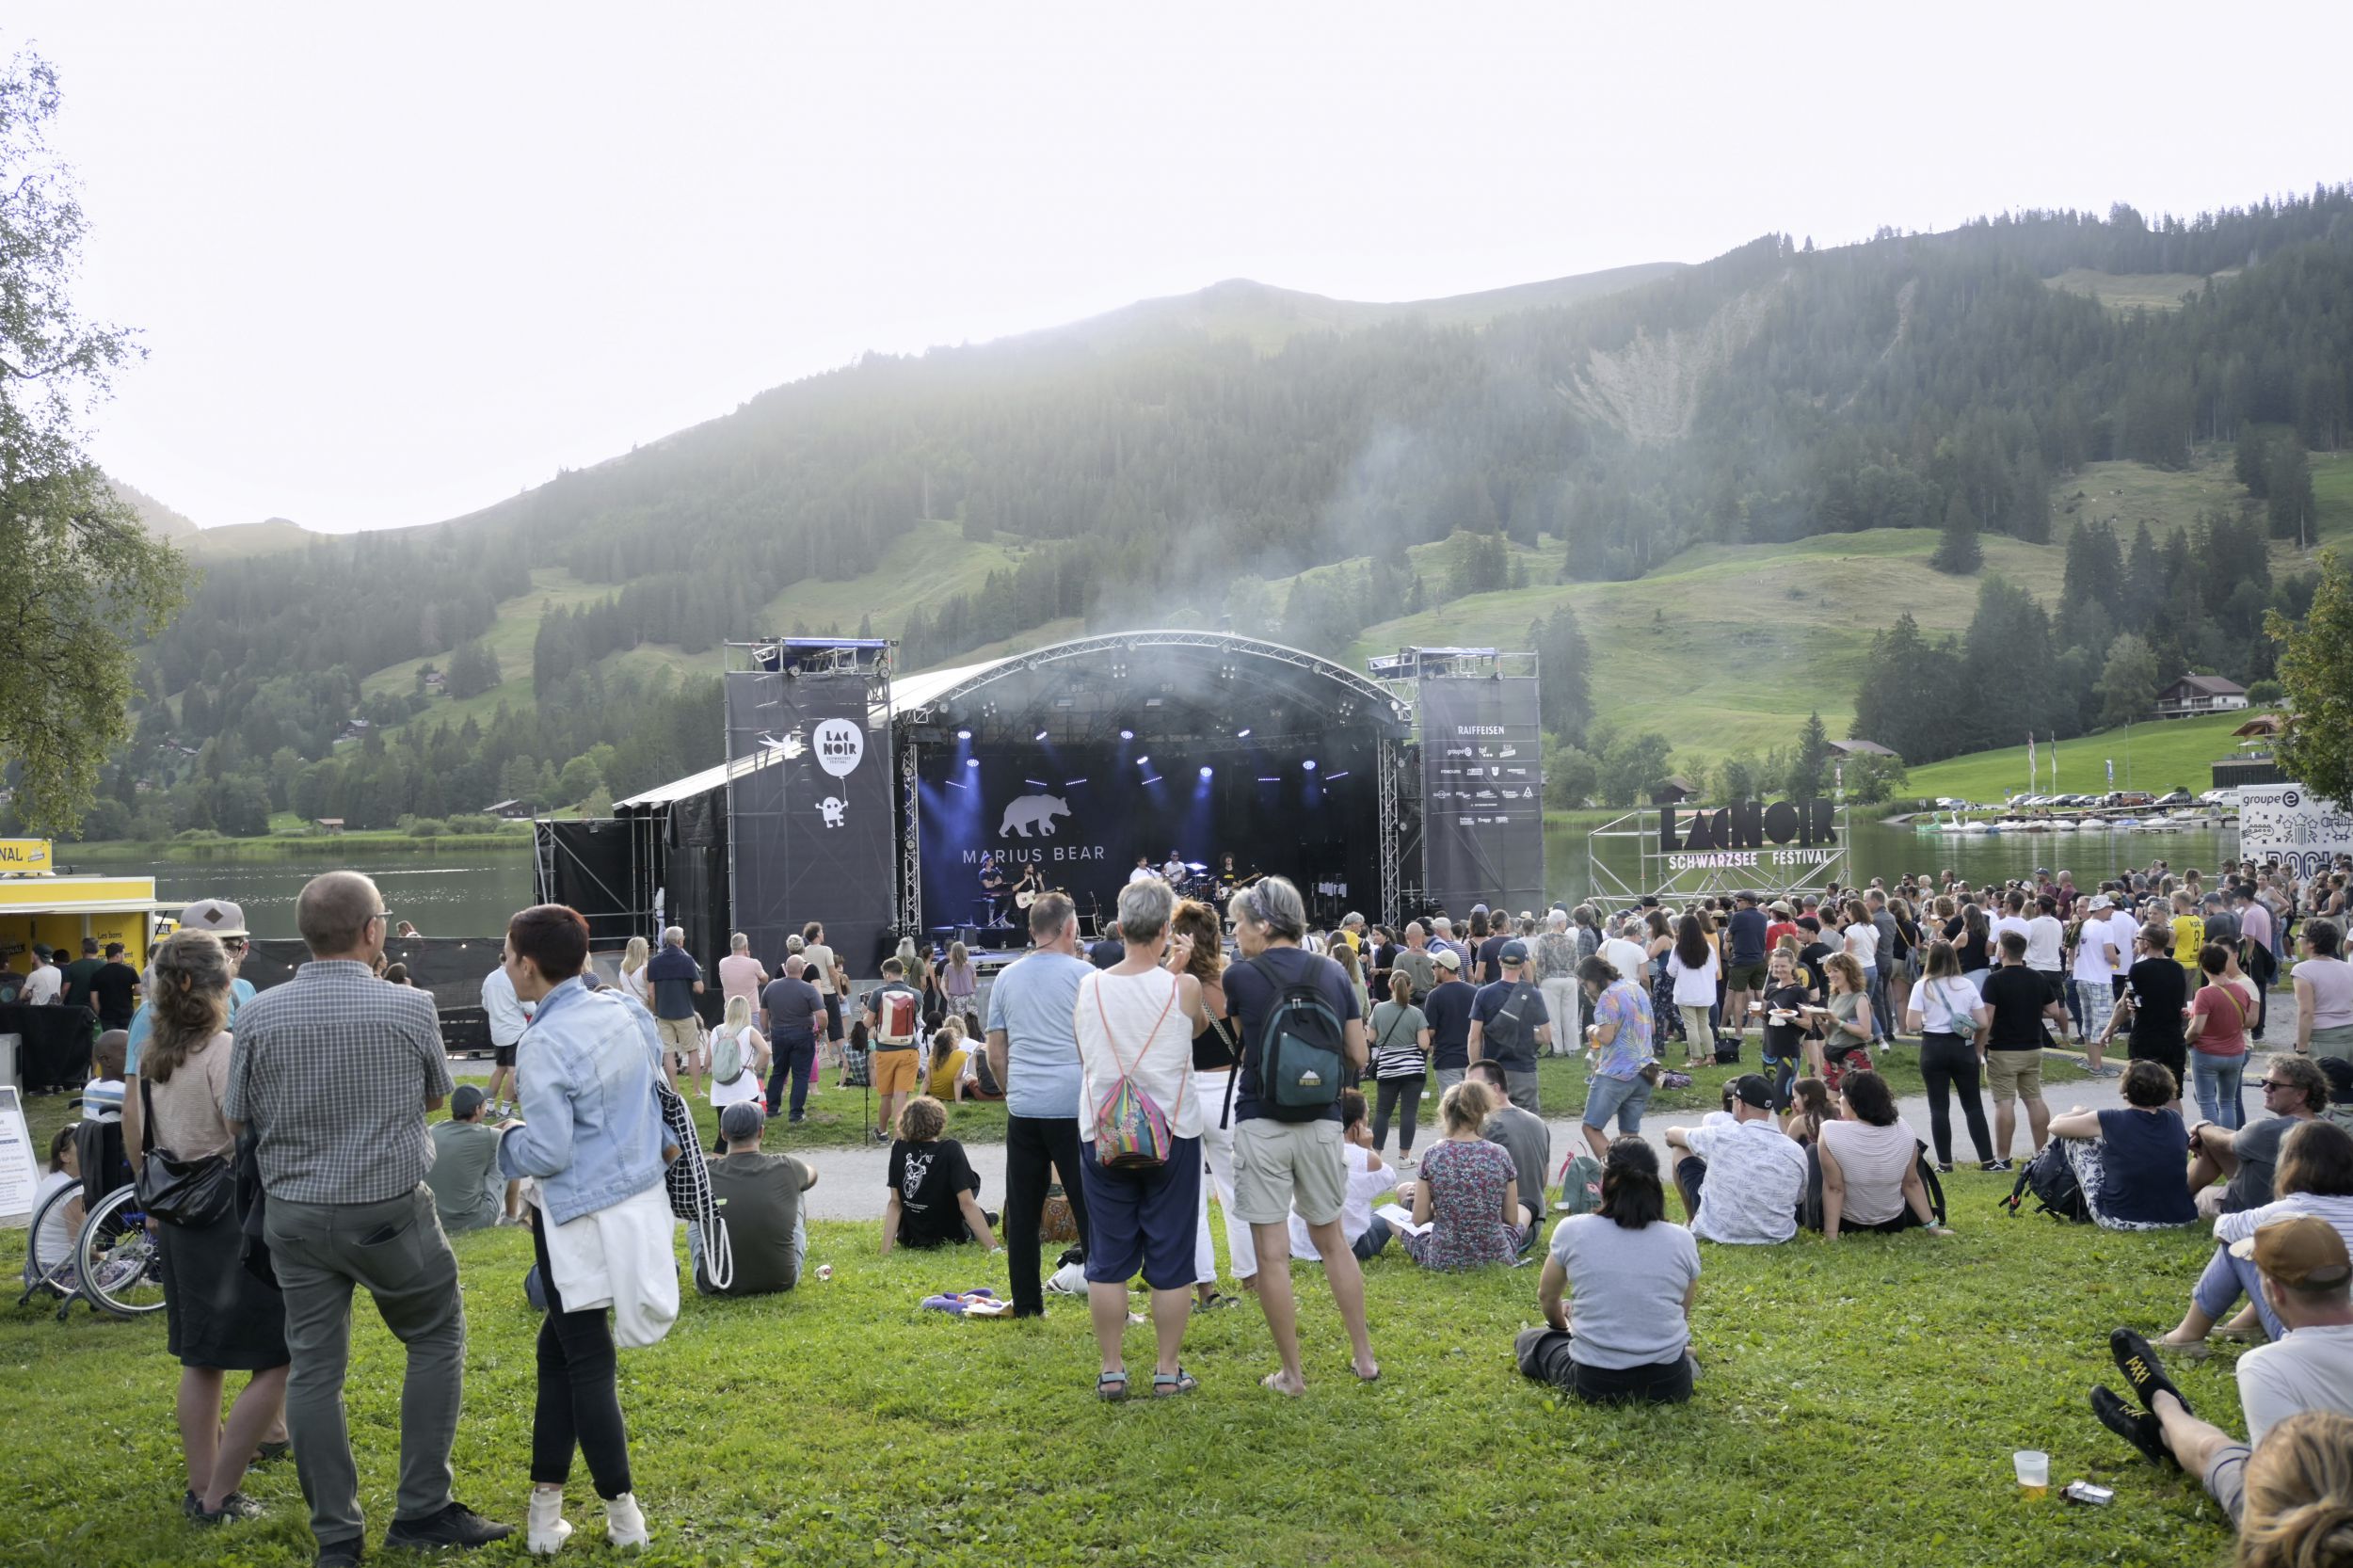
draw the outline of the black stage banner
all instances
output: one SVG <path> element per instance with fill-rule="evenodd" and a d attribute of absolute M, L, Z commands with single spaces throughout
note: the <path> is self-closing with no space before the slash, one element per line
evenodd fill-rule
<path fill-rule="evenodd" d="M 1540 712 L 1535 677 L 1426 678 L 1419 682 L 1424 799 L 1423 879 L 1426 896 L 1458 920 L 1475 904 L 1501 902 L 1512 910 L 1539 908 L 1544 897 L 1545 877 Z"/>
<path fill-rule="evenodd" d="M 872 974 L 882 931 L 894 923 L 894 836 L 888 731 L 868 728 L 869 683 L 865 674 L 732 672 L 726 675 L 729 759 L 777 758 L 767 765 L 742 772 L 728 787 L 728 826 L 733 851 L 733 929 L 750 936 L 753 954 L 774 968 L 783 958 L 786 938 L 812 919 L 824 924 L 828 940 L 854 976 Z"/>

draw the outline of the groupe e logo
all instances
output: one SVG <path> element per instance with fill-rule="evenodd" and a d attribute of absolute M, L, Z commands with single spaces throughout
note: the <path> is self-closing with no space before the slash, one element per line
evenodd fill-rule
<path fill-rule="evenodd" d="M 844 777 L 855 770 L 862 759 L 865 744 L 861 727 L 849 719 L 835 718 L 823 721 L 816 726 L 812 737 L 812 749 L 820 765 L 830 776 Z"/>
<path fill-rule="evenodd" d="M 2281 796 L 2281 803 L 2283 807 L 2293 808 L 2299 804 L 2300 797 L 2297 792 L 2294 790 L 2289 790 Z"/>

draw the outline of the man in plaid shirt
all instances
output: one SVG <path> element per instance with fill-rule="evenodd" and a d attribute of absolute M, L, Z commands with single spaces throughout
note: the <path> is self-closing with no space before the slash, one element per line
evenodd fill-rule
<path fill-rule="evenodd" d="M 323 1568 L 347 1568 L 360 1562 L 363 1523 L 343 1400 L 354 1286 L 368 1289 L 386 1325 L 408 1348 L 397 1502 L 386 1548 L 474 1547 L 511 1533 L 453 1500 L 451 1456 L 460 1406 L 464 1322 L 456 1264 L 424 1176 L 432 1158 L 424 1119 L 453 1090 L 430 994 L 380 982 L 372 969 L 384 946 L 387 912 L 374 882 L 353 872 L 333 872 L 311 880 L 299 897 L 296 921 L 312 957 L 286 984 L 261 993 L 239 1010 L 225 1104 L 228 1118 L 256 1134 L 258 1168 L 267 1201 L 264 1232 L 284 1298 L 292 1368 L 287 1389 L 287 1421 Z"/>

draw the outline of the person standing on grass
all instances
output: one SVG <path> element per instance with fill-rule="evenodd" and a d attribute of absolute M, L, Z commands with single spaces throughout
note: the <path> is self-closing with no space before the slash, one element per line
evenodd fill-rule
<path fill-rule="evenodd" d="M 2171 927 L 2153 920 L 2134 936 L 2134 959 L 2125 976 L 2125 991 L 2109 1020 L 2107 1032 L 2110 1040 L 2120 1025 L 2130 1025 L 2128 1060 L 2150 1060 L 2163 1066 L 2179 1084 L 2188 1080 L 2184 1015 L 2189 999 L 2182 969 L 2170 958 Z"/>
<path fill-rule="evenodd" d="M 1377 1085 L 1370 1134 L 1372 1151 L 1385 1154 L 1391 1119 L 1395 1115 L 1400 1131 L 1400 1169 L 1412 1167 L 1419 1101 L 1425 1085 L 1432 1032 L 1421 1010 L 1411 1004 L 1411 982 L 1401 968 L 1390 973 L 1390 999 L 1373 1008 L 1369 1033 Z"/>
<path fill-rule="evenodd" d="M 1556 907 L 1545 916 L 1546 930 L 1532 942 L 1532 969 L 1544 1000 L 1546 1015 L 1555 1021 L 1549 1054 L 1565 1054 L 1573 1048 L 1569 1021 L 1580 1013 L 1575 968 L 1581 958 L 1577 936 L 1570 932 L 1567 913 Z"/>
<path fill-rule="evenodd" d="M 520 1096 L 515 1071 L 517 1044 L 529 1021 L 529 1014 L 517 998 L 503 967 L 494 968 L 486 975 L 479 991 L 493 1048 L 493 1070 L 484 1092 L 493 1116 L 503 1117 L 513 1113 L 513 1101 L 501 1099 L 502 1087 L 509 1096 Z"/>
<path fill-rule="evenodd" d="M 187 1516 L 208 1526 L 258 1516 L 264 1511 L 237 1489 L 259 1445 L 283 1414 L 289 1362 L 284 1299 L 244 1268 L 242 1225 L 232 1205 L 206 1225 L 155 1220 L 166 1300 L 169 1351 L 182 1364 L 177 1407 L 188 1480 L 182 1506 Z M 184 1161 L 232 1156 L 235 1140 L 222 1107 L 234 1046 L 224 1026 L 232 968 L 219 940 L 203 931 L 183 931 L 168 938 L 154 952 L 155 1021 L 139 1079 L 140 1094 L 124 1104 L 122 1143 L 136 1173 L 152 1149 Z M 250 1373 L 223 1423 L 221 1406 L 227 1371 Z"/>
<path fill-rule="evenodd" d="M 2233 959 L 2233 950 L 2220 942 L 2209 942 L 2198 955 L 2204 983 L 2191 1000 L 2191 1016 L 2184 1022 L 2194 1089 L 2204 1118 L 2233 1130 L 2244 1125 L 2243 1077 L 2249 1052 L 2247 1034 L 2255 1010 L 2243 978 L 2235 982 L 2228 973 Z"/>
<path fill-rule="evenodd" d="M 2021 932 L 2005 932 L 1997 946 L 2001 966 L 1986 978 L 1981 994 L 1987 1016 L 1984 1057 L 1986 1075 L 1995 1104 L 1993 1170 L 2009 1170 L 2019 1101 L 2025 1103 L 2032 1152 L 2039 1155 L 2047 1141 L 2050 1112 L 2042 1096 L 2041 1071 L 2046 1020 L 2057 1018 L 2064 1028 L 2064 1004 L 2051 997 L 2043 979 L 2025 967 L 2026 941 Z"/>
<path fill-rule="evenodd" d="M 1191 938 L 1185 969 L 1199 984 L 1203 1016 L 1191 1035 L 1195 1091 L 1213 1112 L 1205 1117 L 1201 1133 L 1207 1174 L 1198 1206 L 1194 1256 L 1196 1300 L 1207 1308 L 1236 1304 L 1238 1300 L 1216 1290 L 1218 1272 L 1208 1211 L 1209 1195 L 1213 1188 L 1223 1210 L 1231 1274 L 1246 1289 L 1255 1288 L 1257 1266 L 1254 1234 L 1235 1210 L 1236 1160 L 1229 1107 L 1233 1076 L 1239 1064 L 1240 1036 L 1228 1014 L 1224 989 L 1224 931 L 1215 908 L 1200 901 L 1179 900 L 1171 920 L 1171 934 Z"/>
<path fill-rule="evenodd" d="M 1433 1044 L 1432 1063 L 1440 1093 L 1464 1080 L 1469 1063 L 1468 1047 L 1472 1010 L 1476 1000 L 1477 990 L 1462 978 L 1465 961 L 1458 951 L 1449 948 L 1438 951 L 1433 960 L 1436 983 L 1420 1004 L 1431 1029 Z"/>
<path fill-rule="evenodd" d="M 1622 975 L 1609 961 L 1597 954 L 1579 963 L 1578 980 L 1595 1016 L 1588 1049 L 1593 1058 L 1587 1100 L 1580 1117 L 1582 1130 L 1597 1160 L 1607 1156 L 1606 1129 L 1614 1116 L 1622 1134 L 1637 1135 L 1656 1079 L 1656 1024 L 1650 997 L 1635 977 Z"/>
<path fill-rule="evenodd" d="M 1545 1382 L 1590 1403 L 1681 1402 L 1689 1400 L 1696 1368 L 1689 1352 L 1689 1318 L 1702 1268 L 1692 1232 L 1667 1221 L 1657 1156 L 1639 1136 L 1613 1140 L 1603 1161 L 1600 1206 L 1594 1213 L 1566 1217 L 1557 1225 L 1539 1285 L 1539 1302 L 1548 1327 L 1523 1331 L 1513 1344 L 1522 1374 Z"/>
<path fill-rule="evenodd" d="M 1204 1160 L 1200 1136 L 1208 1112 L 1193 1084 L 1192 1035 L 1208 1022 L 1198 980 L 1189 972 L 1193 937 L 1170 932 L 1177 903 L 1167 882 L 1154 877 L 1124 887 L 1117 899 L 1117 926 L 1125 951 L 1121 963 L 1082 977 L 1074 1007 L 1083 1081 L 1079 1102 L 1080 1165 L 1092 1225 L 1085 1267 L 1092 1321 L 1101 1359 L 1096 1391 L 1102 1400 L 1125 1398 L 1128 1381 L 1123 1351 L 1129 1282 L 1140 1272 L 1150 1288 L 1157 1353 L 1152 1386 L 1156 1398 L 1190 1393 L 1198 1384 L 1180 1365 L 1180 1349 L 1192 1305 Z M 1165 1120 L 1167 1146 L 1159 1149 L 1134 1136 L 1141 1128 L 1108 1125 L 1125 1090 L 1147 1097 Z M 1120 1164 L 1111 1143 L 1115 1135 L 1140 1145 L 1121 1150 L 1134 1162 Z"/>
<path fill-rule="evenodd" d="M 1336 965 L 1299 949 L 1306 924 L 1305 904 L 1295 886 L 1283 877 L 1268 877 L 1234 896 L 1228 910 L 1242 960 L 1226 971 L 1226 997 L 1240 1022 L 1244 1053 L 1233 1108 L 1238 1164 L 1237 1208 L 1252 1224 L 1260 1268 L 1258 1296 L 1282 1365 L 1262 1385 L 1289 1397 L 1304 1393 L 1306 1385 L 1298 1345 L 1289 1252 L 1289 1218 L 1295 1206 L 1324 1261 L 1327 1280 L 1352 1342 L 1353 1373 L 1363 1382 L 1379 1378 L 1367 1325 L 1361 1269 L 1339 1223 L 1348 1189 L 1338 1100 L 1306 1120 L 1291 1120 L 1260 1098 L 1259 1059 L 1270 1016 L 1287 988 L 1312 984 L 1342 1024 L 1344 1072 L 1357 1074 L 1366 1065 L 1366 1038 L 1354 997 Z"/>
<path fill-rule="evenodd" d="M 848 978 L 834 951 L 825 943 L 824 929 L 819 921 L 808 921 L 802 930 L 802 954 L 807 965 L 805 976 L 819 991 L 826 1011 L 826 1028 L 821 1038 L 820 1064 L 828 1060 L 846 1066 L 846 1058 L 841 1048 L 845 1036 L 843 999 L 847 992 Z M 847 1086 L 846 1072 L 841 1086 Z"/>
<path fill-rule="evenodd" d="M 1961 975 L 1958 958 L 1950 943 L 1939 939 L 1930 946 L 1923 982 L 1912 994 L 1907 1029 L 1922 1039 L 1920 1064 L 1928 1094 L 1935 1158 L 1941 1172 L 1953 1170 L 1949 1097 L 1958 1093 L 1968 1132 L 1982 1170 L 1999 1169 L 1978 1092 L 1991 1024 L 1990 1008 Z"/>
<path fill-rule="evenodd" d="M 2121 973 L 2127 952 L 2119 949 L 2110 918 L 2114 904 L 2104 892 L 2087 901 L 2074 935 L 2073 974 L 2077 1000 L 2077 1032 L 2085 1046 L 2089 1069 L 2105 1077 L 2103 1056 L 2108 1023 L 2114 1010 L 2113 980 Z"/>
<path fill-rule="evenodd" d="M 2330 920 L 2316 919 L 2306 921 L 2298 933 L 2303 953 L 2292 971 L 2292 986 L 2297 1004 L 2297 1054 L 2353 1060 L 2353 964 L 2344 959 L 2342 927 Z"/>
<path fill-rule="evenodd" d="M 895 956 L 882 963 L 882 984 L 866 998 L 865 1013 L 872 1050 L 872 1071 L 877 1112 L 873 1139 L 878 1144 L 889 1144 L 903 1104 L 920 1088 L 921 992 L 906 981 L 904 965 Z"/>
<path fill-rule="evenodd" d="M 1039 1234 L 1051 1170 L 1059 1171 L 1081 1247 L 1088 1245 L 1089 1223 L 1080 1171 L 1078 1121 L 1081 1074 L 1075 1028 L 1075 1010 L 1080 981 L 1093 968 L 1078 954 L 1078 919 L 1069 895 L 1052 891 L 1033 901 L 1027 914 L 1032 951 L 997 975 L 989 993 L 986 1030 L 988 1060 L 995 1079 L 1006 1090 L 1006 1204 L 1003 1222 L 1015 1317 L 1034 1317 L 1044 1313 Z"/>
<path fill-rule="evenodd" d="M 1667 956 L 1667 971 L 1673 982 L 1674 1006 L 1682 1021 L 1687 1044 L 1687 1065 L 1713 1060 L 1716 1048 L 1710 1015 L 1717 994 L 1720 967 L 1715 949 L 1710 945 L 1700 917 L 1686 913 L 1678 923 L 1674 942 Z"/>
<path fill-rule="evenodd" d="M 1725 1088 L 1726 1110 L 1707 1114 L 1697 1128 L 1669 1127 L 1664 1141 L 1676 1153 L 1675 1180 L 1694 1237 L 1726 1244 L 1777 1244 L 1793 1239 L 1809 1176 L 1808 1150 L 1782 1129 L 1772 1115 L 1773 1087 L 1762 1075 L 1749 1074 L 1734 1079 Z"/>
<path fill-rule="evenodd" d="M 706 988 L 700 966 L 684 949 L 685 931 L 675 925 L 664 930 L 662 947 L 648 962 L 645 977 L 654 1000 L 652 1008 L 662 1044 L 662 1072 L 672 1090 L 680 1093 L 680 1074 L 692 1071 L 697 1098 L 701 1092 L 703 1030 L 694 999 L 703 994 Z"/>
<path fill-rule="evenodd" d="M 1465 1048 L 1470 1064 L 1489 1060 L 1503 1070 L 1511 1102 L 1530 1112 L 1541 1112 L 1540 1082 L 1536 1064 L 1552 1038 L 1552 1024 L 1538 988 L 1525 978 L 1529 957 L 1527 944 L 1515 936 L 1503 942 L 1497 952 L 1500 979 L 1477 990 Z"/>
<path fill-rule="evenodd" d="M 761 1014 L 771 1045 L 771 1074 L 767 1089 L 767 1106 L 771 1114 L 787 1104 L 786 1086 L 790 1081 L 790 1123 L 802 1123 L 818 1057 L 818 1039 L 826 1018 L 824 1000 L 816 987 L 805 978 L 806 961 L 799 953 L 786 957 L 779 979 L 770 982 L 762 993 Z"/>
<path fill-rule="evenodd" d="M 1752 1008 L 1764 988 L 1769 950 L 1767 936 L 1769 922 L 1754 891 L 1742 890 L 1735 896 L 1735 909 L 1727 922 L 1728 955 L 1725 963 L 1724 1011 L 1725 1030 L 1738 1039 L 1744 1036 Z"/>
<path fill-rule="evenodd" d="M 2261 1043 L 2267 1021 L 2269 990 L 2278 973 L 2273 949 L 2274 920 L 2268 909 L 2259 901 L 2250 880 L 2234 884 L 2230 899 L 2240 928 L 2239 949 L 2242 966 L 2258 989 L 2258 1007 L 2251 1038 Z M 2251 862 L 2244 874 L 2253 876 Z"/>
<path fill-rule="evenodd" d="M 664 1043 L 642 1011 L 581 983 L 590 944 L 586 919 L 568 907 L 543 904 L 517 913 L 507 926 L 504 961 L 519 998 L 537 1004 L 520 1050 L 534 1068 L 521 1119 L 505 1130 L 500 1149 L 501 1167 L 510 1178 L 537 1178 L 533 1246 L 548 1306 L 538 1329 L 527 1546 L 536 1556 L 555 1551 L 571 1529 L 563 1516 L 563 1493 L 576 1449 L 585 1461 L 605 1508 L 607 1540 L 616 1547 L 643 1548 L 649 1535 L 633 1490 L 624 1421 L 617 1396 L 615 1314 L 621 1342 L 643 1346 L 659 1338 L 680 1311 L 673 1220 L 663 1174 L 667 1160 L 698 1154 L 670 1146 L 653 1089 Z"/>
<path fill-rule="evenodd" d="M 240 1009 L 223 1110 L 234 1131 L 252 1128 L 265 1208 L 264 1236 L 282 1294 L 291 1363 L 286 1411 L 298 1471 L 320 1548 L 314 1568 L 356 1568 L 364 1527 L 342 1395 L 349 1358 L 352 1289 L 365 1288 L 408 1356 L 402 1399 L 400 1482 L 388 1547 L 472 1547 L 507 1537 L 513 1528 L 486 1521 L 452 1496 L 451 1455 L 462 1400 L 464 1316 L 456 1263 L 424 1178 L 430 1156 L 424 1118 L 453 1092 L 433 1000 L 424 991 L 381 984 L 372 971 L 384 945 L 384 902 L 370 878 L 340 870 L 311 879 L 297 900 L 296 921 L 312 960 Z"/>
<path fill-rule="evenodd" d="M 742 997 L 754 1008 L 770 977 L 763 966 L 751 954 L 749 938 L 744 932 L 731 935 L 729 953 L 718 961 L 716 968 L 724 1000 Z"/>

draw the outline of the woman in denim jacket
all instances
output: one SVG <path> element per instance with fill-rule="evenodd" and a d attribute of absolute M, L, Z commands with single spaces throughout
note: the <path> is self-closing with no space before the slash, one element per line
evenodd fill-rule
<path fill-rule="evenodd" d="M 584 918 L 568 907 L 545 904 L 518 913 L 508 926 L 504 965 L 519 999 L 538 1003 L 518 1048 L 523 1117 L 500 1144 L 500 1163 L 507 1176 L 537 1179 L 535 1251 L 549 1306 L 539 1334 L 527 1547 L 534 1554 L 553 1553 L 571 1529 L 562 1513 L 563 1490 L 577 1446 L 605 1503 L 608 1539 L 616 1546 L 644 1546 L 648 1531 L 634 1497 L 616 1379 L 616 1339 L 604 1309 L 615 1307 L 626 1343 L 649 1343 L 679 1311 L 671 1216 L 662 1177 L 669 1150 L 654 1093 L 661 1047 L 649 1015 L 613 993 L 589 991 L 582 980 L 590 935 Z"/>

